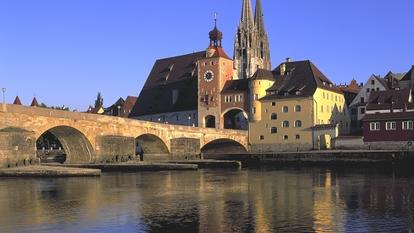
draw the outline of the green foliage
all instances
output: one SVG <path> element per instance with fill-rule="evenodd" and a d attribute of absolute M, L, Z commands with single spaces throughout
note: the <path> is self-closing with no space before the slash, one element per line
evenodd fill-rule
<path fill-rule="evenodd" d="M 103 107 L 104 101 L 102 96 L 100 92 L 98 92 L 97 97 L 95 101 L 95 105 L 94 106 L 95 108 L 99 108 Z"/>

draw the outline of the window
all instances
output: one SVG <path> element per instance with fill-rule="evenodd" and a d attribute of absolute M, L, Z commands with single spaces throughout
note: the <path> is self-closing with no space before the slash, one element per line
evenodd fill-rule
<path fill-rule="evenodd" d="M 295 123 L 295 128 L 301 128 L 302 126 L 302 121 L 298 120 L 296 120 Z"/>
<path fill-rule="evenodd" d="M 361 108 L 360 111 L 361 114 L 365 114 L 365 108 Z"/>
<path fill-rule="evenodd" d="M 325 100 L 325 93 L 323 91 L 323 97 Z"/>
<path fill-rule="evenodd" d="M 253 107 L 252 109 L 252 113 L 255 114 L 256 114 L 256 107 Z"/>
<path fill-rule="evenodd" d="M 282 126 L 284 128 L 288 128 L 289 126 L 289 121 L 283 121 Z"/>
<path fill-rule="evenodd" d="M 365 103 L 364 98 L 365 97 L 361 97 L 360 99 L 360 103 Z"/>
<path fill-rule="evenodd" d="M 366 92 L 369 93 L 370 91 L 369 87 L 368 89 L 367 87 Z"/>
<path fill-rule="evenodd" d="M 296 105 L 295 108 L 295 112 L 301 112 L 301 106 L 300 105 Z"/>
<path fill-rule="evenodd" d="M 225 96 L 225 103 L 229 103 L 232 102 L 232 96 Z"/>
<path fill-rule="evenodd" d="M 286 140 L 288 140 L 289 139 L 288 135 L 284 135 L 283 139 Z"/>
<path fill-rule="evenodd" d="M 277 134 L 277 128 L 276 127 L 272 127 L 271 130 L 271 134 Z"/>
<path fill-rule="evenodd" d="M 264 136 L 262 135 L 260 135 L 260 140 L 264 140 Z"/>
<path fill-rule="evenodd" d="M 413 121 L 403 121 L 402 124 L 402 129 L 405 130 L 412 130 L 413 128 Z"/>
<path fill-rule="evenodd" d="M 296 140 L 299 140 L 300 139 L 300 135 L 296 135 Z"/>
<path fill-rule="evenodd" d="M 271 116 L 271 120 L 277 120 L 277 114 L 276 113 L 272 113 Z"/>
<path fill-rule="evenodd" d="M 371 80 L 371 85 L 375 85 L 375 80 Z"/>
<path fill-rule="evenodd" d="M 321 112 L 324 112 L 324 108 L 322 104 L 321 107 Z"/>
<path fill-rule="evenodd" d="M 254 100 L 258 100 L 259 99 L 258 94 L 254 94 L 253 98 Z"/>
<path fill-rule="evenodd" d="M 396 130 L 396 122 L 394 121 L 390 122 L 386 122 L 386 130 Z"/>
<path fill-rule="evenodd" d="M 289 112 L 289 108 L 286 106 L 284 106 L 282 110 L 284 113 L 288 113 Z"/>
<path fill-rule="evenodd" d="M 272 102 L 271 104 L 272 106 L 276 106 L 276 102 Z"/>
<path fill-rule="evenodd" d="M 370 131 L 379 131 L 380 129 L 380 122 L 371 122 L 370 125 Z"/>
<path fill-rule="evenodd" d="M 380 89 L 378 88 L 376 88 L 376 91 L 380 91 Z"/>

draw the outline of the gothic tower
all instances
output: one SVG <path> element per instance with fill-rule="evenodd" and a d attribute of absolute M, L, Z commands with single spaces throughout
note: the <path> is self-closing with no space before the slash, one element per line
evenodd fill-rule
<path fill-rule="evenodd" d="M 237 69 L 238 79 L 247 79 L 252 77 L 258 68 L 269 70 L 271 70 L 270 50 L 267 33 L 265 29 L 263 15 L 262 11 L 261 0 L 256 0 L 255 14 L 253 19 L 251 0 L 243 0 L 241 20 L 237 29 L 234 46 L 234 69 Z"/>

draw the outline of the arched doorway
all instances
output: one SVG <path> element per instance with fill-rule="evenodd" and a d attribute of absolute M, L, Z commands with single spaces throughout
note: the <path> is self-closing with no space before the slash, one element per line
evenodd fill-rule
<path fill-rule="evenodd" d="M 161 138 L 152 134 L 144 134 L 139 136 L 135 139 L 136 151 L 136 155 L 138 159 L 142 161 L 151 160 L 164 160 L 169 159 L 169 150 L 167 146 Z"/>
<path fill-rule="evenodd" d="M 46 131 L 37 139 L 36 143 L 37 151 L 37 155 L 41 160 L 41 162 L 47 162 L 70 163 L 88 163 L 92 162 L 94 157 L 93 148 L 91 144 L 84 134 L 74 128 L 66 126 L 59 126 L 50 129 Z"/>
<path fill-rule="evenodd" d="M 248 118 L 247 113 L 243 110 L 238 108 L 234 108 L 227 111 L 223 114 L 223 119 L 224 129 L 248 130 Z"/>
<path fill-rule="evenodd" d="M 209 115 L 205 117 L 205 128 L 216 128 L 216 120 L 215 116 Z"/>

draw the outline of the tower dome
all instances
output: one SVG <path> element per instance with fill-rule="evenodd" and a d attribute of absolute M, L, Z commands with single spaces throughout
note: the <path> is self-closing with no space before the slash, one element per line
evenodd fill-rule
<path fill-rule="evenodd" d="M 213 30 L 209 32 L 210 44 L 210 46 L 219 47 L 223 46 L 222 45 L 223 33 L 218 29 L 217 24 L 217 17 L 215 14 L 215 25 Z"/>

